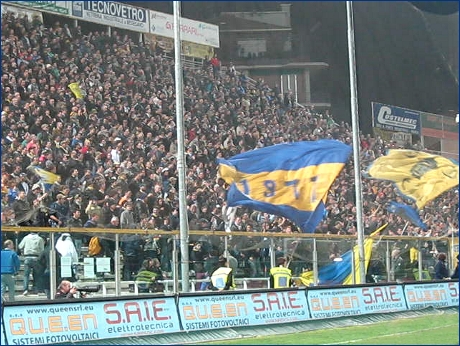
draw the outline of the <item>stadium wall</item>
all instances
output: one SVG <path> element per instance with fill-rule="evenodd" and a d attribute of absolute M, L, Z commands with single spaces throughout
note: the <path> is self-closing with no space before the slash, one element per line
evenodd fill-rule
<path fill-rule="evenodd" d="M 284 324 L 342 317 L 350 317 L 370 314 L 420 310 L 428 307 L 439 308 L 457 307 L 459 303 L 459 289 L 458 280 L 451 281 L 419 282 L 404 284 L 370 285 L 359 285 L 343 287 L 320 287 L 296 289 L 219 292 L 208 292 L 197 294 L 186 293 L 174 295 L 147 295 L 143 298 L 138 297 L 105 299 L 92 298 L 79 300 L 72 300 L 23 303 L 7 303 L 2 306 L 1 336 L 3 345 L 40 345 L 60 343 L 76 343 L 107 339 L 178 333 L 238 327 Z"/>

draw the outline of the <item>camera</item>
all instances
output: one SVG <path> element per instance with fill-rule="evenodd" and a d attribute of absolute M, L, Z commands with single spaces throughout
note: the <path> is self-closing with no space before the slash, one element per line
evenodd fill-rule
<path fill-rule="evenodd" d="M 74 286 L 78 292 L 87 293 L 95 293 L 100 291 L 101 285 L 85 285 L 87 286 L 82 286 L 80 287 Z"/>

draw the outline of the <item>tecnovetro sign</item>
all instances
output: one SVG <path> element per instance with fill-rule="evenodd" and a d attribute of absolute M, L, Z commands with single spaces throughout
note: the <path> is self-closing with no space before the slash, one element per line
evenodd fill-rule
<path fill-rule="evenodd" d="M 72 15 L 89 21 L 96 21 L 101 24 L 147 33 L 149 32 L 149 18 L 148 11 L 149 10 L 116 2 L 108 1 L 74 1 L 72 4 Z"/>
<path fill-rule="evenodd" d="M 421 125 L 420 112 L 399 107 L 386 105 L 380 103 L 372 102 L 373 126 L 379 128 L 390 131 L 409 133 L 419 135 L 421 134 Z"/>

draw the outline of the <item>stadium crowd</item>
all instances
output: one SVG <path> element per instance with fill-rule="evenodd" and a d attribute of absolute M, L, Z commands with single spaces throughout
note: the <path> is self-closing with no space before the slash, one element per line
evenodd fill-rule
<path fill-rule="evenodd" d="M 174 62 L 161 51 L 120 34 L 114 29 L 109 37 L 105 31 L 95 31 L 83 36 L 80 27 L 70 28 L 57 22 L 50 28 L 41 23 L 7 13 L 2 15 L 2 224 L 70 228 L 83 227 L 173 230 L 179 227 L 175 88 L 174 83 Z M 190 229 L 260 232 L 300 232 L 295 224 L 284 218 L 240 207 L 230 209 L 226 204 L 226 184 L 218 175 L 216 159 L 230 157 L 241 152 L 285 142 L 312 141 L 327 137 L 352 144 L 352 130 L 349 123 L 336 121 L 329 111 L 321 112 L 297 104 L 289 97 L 260 79 L 254 83 L 233 68 L 220 71 L 217 55 L 212 62 L 205 62 L 201 68 L 184 68 L 184 105 L 187 199 L 187 214 Z M 426 231 L 406 222 L 402 217 L 387 212 L 385 205 L 391 200 L 401 201 L 390 182 L 362 179 L 365 234 L 388 221 L 388 235 L 440 236 L 458 233 L 458 191 L 454 189 L 445 192 L 419 212 L 428 227 Z M 318 233 L 356 235 L 356 219 L 353 164 L 351 159 L 332 185 L 326 202 L 327 212 L 317 229 Z M 360 135 L 362 171 L 375 159 L 398 145 L 364 133 Z M 143 237 L 136 247 L 122 246 L 125 257 L 130 256 L 130 251 L 143 251 L 151 257 L 159 257 L 163 270 L 170 270 L 167 263 L 168 244 L 157 244 L 155 237 Z M 42 184 L 29 166 L 35 166 L 60 175 L 61 181 L 50 188 Z M 76 82 L 80 85 L 84 97 L 78 99 L 67 85 Z M 76 243 L 88 245 L 89 238 L 77 233 L 71 233 Z M 196 244 L 191 244 L 191 256 L 194 250 Z M 419 142 L 413 149 L 421 150 Z M 196 255 L 202 260 L 207 254 Z"/>

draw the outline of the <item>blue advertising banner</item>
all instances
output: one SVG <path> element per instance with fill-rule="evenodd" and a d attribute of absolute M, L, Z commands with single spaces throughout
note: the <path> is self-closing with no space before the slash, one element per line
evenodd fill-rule
<path fill-rule="evenodd" d="M 372 102 L 373 126 L 379 128 L 390 131 L 409 133 L 419 135 L 421 134 L 421 118 L 420 112 L 399 107 L 386 105 L 380 103 Z"/>
<path fill-rule="evenodd" d="M 311 314 L 313 319 L 331 318 L 335 317 L 350 316 L 373 313 L 401 311 L 405 311 L 406 309 L 404 294 L 402 287 L 397 285 L 389 285 L 389 286 L 344 288 L 313 290 L 307 291 L 307 299 Z"/>
<path fill-rule="evenodd" d="M 416 310 L 428 307 L 441 308 L 452 306 L 459 306 L 459 282 L 438 282 L 440 283 L 422 284 L 407 284 L 404 288 L 407 304 L 409 310 Z"/>
<path fill-rule="evenodd" d="M 73 301 L 68 304 L 21 306 L 4 306 L 5 334 L 9 345 L 41 345 L 55 343 L 68 343 L 96 340 L 101 339 L 156 334 L 171 333 L 181 331 L 174 298 L 124 300 L 105 302 L 97 302 Z"/>
<path fill-rule="evenodd" d="M 308 320 L 309 316 L 305 292 L 303 291 L 281 291 L 277 292 L 264 292 L 248 294 L 243 294 L 180 297 L 178 303 L 179 313 L 184 331 L 257 325 L 303 321 Z"/>

